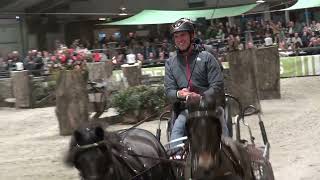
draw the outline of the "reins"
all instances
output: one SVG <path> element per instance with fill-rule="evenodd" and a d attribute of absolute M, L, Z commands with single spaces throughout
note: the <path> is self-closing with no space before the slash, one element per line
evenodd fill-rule
<path fill-rule="evenodd" d="M 147 169 L 143 170 L 142 172 L 138 173 L 132 178 L 130 179 L 134 179 L 138 177 L 143 175 L 148 172 L 153 168 L 160 164 L 160 163 L 164 163 L 177 164 L 181 166 L 185 166 L 186 164 L 187 163 L 177 160 L 173 160 L 165 158 L 148 156 L 135 153 L 134 151 L 129 148 L 128 149 L 123 146 L 124 149 L 123 153 L 115 153 L 114 151 L 110 152 L 115 156 L 122 159 L 125 164 L 125 165 L 129 166 L 128 165 L 125 161 L 125 155 L 129 155 L 130 156 L 143 158 L 155 160 L 161 161 L 152 166 Z M 75 147 L 78 149 L 83 150 L 91 148 L 98 147 L 101 145 L 106 144 L 110 144 L 107 140 L 103 140 L 95 143 L 85 145 L 81 145 L 77 144 Z M 132 169 L 131 167 L 130 169 Z"/>

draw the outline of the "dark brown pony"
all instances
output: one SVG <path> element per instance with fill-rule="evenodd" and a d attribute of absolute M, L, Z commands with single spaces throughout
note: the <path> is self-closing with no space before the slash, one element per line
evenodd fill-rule
<path fill-rule="evenodd" d="M 69 150 L 65 160 L 68 165 L 76 167 L 79 170 L 81 178 L 85 180 L 128 180 L 132 179 L 137 180 L 145 180 L 149 179 L 158 180 L 169 180 L 174 179 L 173 172 L 171 166 L 158 159 L 159 158 L 167 159 L 166 153 L 163 147 L 153 134 L 148 131 L 140 129 L 131 129 L 127 131 L 106 132 L 101 126 L 91 125 L 75 130 L 71 139 Z M 139 156 L 140 155 L 147 156 L 153 158 L 147 158 Z"/>
<path fill-rule="evenodd" d="M 250 166 L 250 161 L 246 152 L 242 147 L 230 138 L 222 135 L 221 117 L 223 117 L 223 109 L 220 107 L 216 107 L 214 103 L 210 103 L 203 99 L 202 99 L 199 104 L 191 104 L 187 102 L 188 106 L 189 115 L 186 127 L 187 127 L 187 133 L 190 143 L 192 162 L 194 171 L 193 173 L 194 179 L 204 179 L 208 180 L 215 179 L 221 179 L 225 180 L 229 179 L 252 180 L 253 178 Z"/>

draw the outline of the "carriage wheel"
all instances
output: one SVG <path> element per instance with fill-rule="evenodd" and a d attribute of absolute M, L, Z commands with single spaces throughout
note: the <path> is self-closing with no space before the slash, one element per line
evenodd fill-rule
<path fill-rule="evenodd" d="M 233 125 L 232 118 L 231 105 L 229 100 L 227 99 L 226 98 L 226 103 L 224 111 L 225 111 L 225 118 L 227 126 L 229 132 L 229 136 L 232 137 L 233 137 Z"/>
<path fill-rule="evenodd" d="M 167 140 L 169 143 L 171 135 L 171 131 L 172 127 L 171 123 L 170 119 L 171 121 L 171 111 L 167 111 L 163 113 L 160 115 L 160 121 L 167 121 Z"/>
<path fill-rule="evenodd" d="M 190 180 L 194 178 L 194 173 L 196 170 L 198 165 L 197 158 L 196 154 L 192 153 L 190 146 L 189 144 L 189 151 L 187 151 L 186 158 L 186 165 L 184 169 L 184 179 L 186 180 Z"/>
<path fill-rule="evenodd" d="M 255 178 L 255 180 L 274 180 L 274 175 L 272 167 L 269 161 L 258 162 L 254 161 L 252 163 L 252 168 L 253 174 Z"/>

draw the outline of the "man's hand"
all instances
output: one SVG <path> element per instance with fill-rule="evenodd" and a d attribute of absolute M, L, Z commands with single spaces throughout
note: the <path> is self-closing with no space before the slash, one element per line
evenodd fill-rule
<path fill-rule="evenodd" d="M 186 101 L 187 99 L 187 104 L 191 104 L 198 105 L 199 104 L 201 99 L 201 95 L 193 92 L 187 97 Z"/>
<path fill-rule="evenodd" d="M 191 95 L 193 93 L 191 92 L 186 88 L 182 88 L 184 89 L 177 91 L 177 97 L 181 99 L 186 99 L 186 97 Z"/>

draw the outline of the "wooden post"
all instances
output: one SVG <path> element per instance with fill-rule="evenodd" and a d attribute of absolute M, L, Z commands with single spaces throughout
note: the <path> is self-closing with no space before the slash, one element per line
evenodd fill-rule
<path fill-rule="evenodd" d="M 123 76 L 125 84 L 126 84 L 131 87 L 132 86 L 134 86 L 141 85 L 142 75 L 141 66 L 138 64 L 140 63 L 136 63 L 132 65 L 127 64 L 121 65 L 122 71 L 123 72 Z"/>
<path fill-rule="evenodd" d="M 89 117 L 88 116 L 88 102 L 87 83 L 88 77 L 87 72 L 80 70 L 63 70 L 59 72 L 57 81 L 56 94 L 56 112 L 57 118 L 59 123 L 60 135 L 70 135 L 73 131 L 75 129 L 80 125 L 84 123 L 88 122 Z"/>
<path fill-rule="evenodd" d="M 28 71 L 24 70 L 25 71 L 11 71 L 11 77 L 13 90 L 13 94 L 16 100 L 15 103 L 15 107 L 18 108 L 31 108 L 32 106 L 31 83 L 32 77 L 28 75 Z"/>
<path fill-rule="evenodd" d="M 268 47 L 264 48 L 261 48 L 257 49 L 256 54 L 257 55 L 256 62 L 256 66 L 257 72 L 256 76 L 259 88 L 259 92 L 260 98 L 261 100 L 266 99 L 279 99 L 281 98 L 280 89 L 280 60 L 278 51 L 277 47 Z"/>
<path fill-rule="evenodd" d="M 238 98 L 244 107 L 249 105 L 253 105 L 257 108 L 261 110 L 261 106 L 260 106 L 258 86 L 256 78 L 256 67 L 255 69 L 256 56 L 255 49 L 248 49 L 243 51 L 235 51 L 228 53 L 227 57 L 226 57 L 229 62 L 230 78 L 231 76 L 230 87 L 230 91 L 232 95 Z"/>

